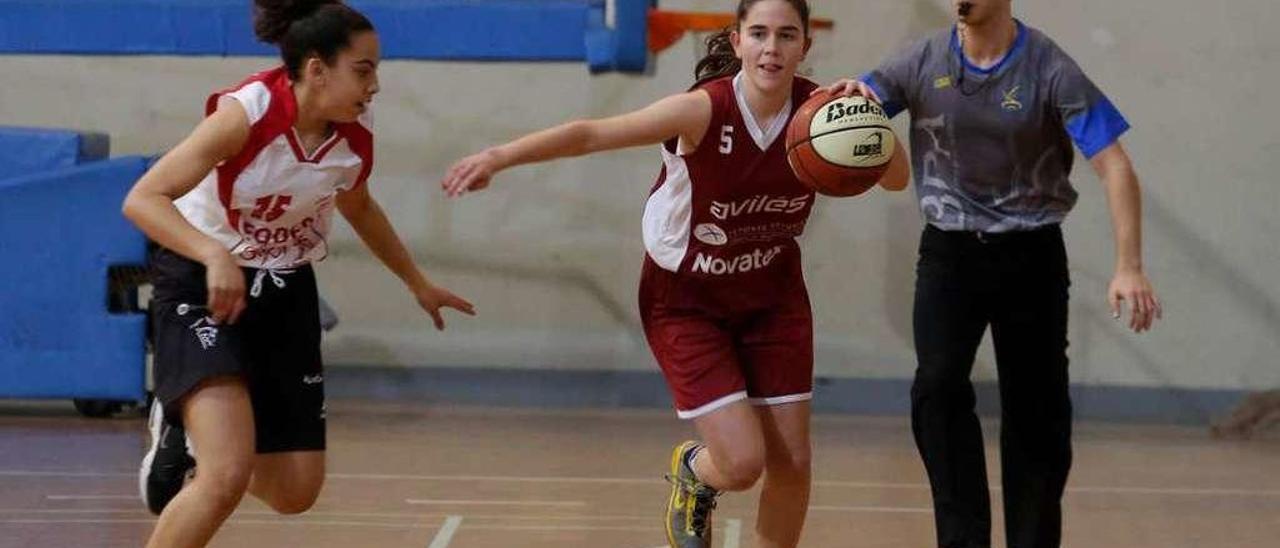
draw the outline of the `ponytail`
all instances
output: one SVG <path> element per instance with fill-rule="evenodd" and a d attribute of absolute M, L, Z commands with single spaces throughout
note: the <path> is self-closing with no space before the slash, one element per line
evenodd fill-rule
<path fill-rule="evenodd" d="M 741 68 L 741 60 L 737 57 L 731 42 L 730 35 L 733 30 L 732 27 L 728 27 L 707 38 L 706 43 L 707 53 L 697 64 L 695 70 L 695 79 L 698 84 L 714 79 L 737 73 Z"/>
<path fill-rule="evenodd" d="M 254 0 L 254 34 L 263 42 L 276 45 L 280 48 L 281 57 L 292 80 L 299 80 L 302 62 L 310 55 L 317 55 L 327 64 L 332 64 L 340 50 L 350 47 L 350 36 L 357 32 L 374 30 L 372 23 L 361 13 L 338 0 Z"/>
<path fill-rule="evenodd" d="M 741 68 L 741 60 L 737 58 L 730 37 L 731 33 L 739 28 L 741 21 L 745 19 L 751 7 L 761 0 L 740 0 L 736 12 L 736 19 L 734 24 L 709 37 L 706 41 L 707 52 L 695 67 L 695 79 L 698 84 L 717 78 L 737 73 Z M 807 0 L 786 0 L 797 12 L 803 24 L 804 33 L 808 37 L 809 29 L 810 9 Z"/>

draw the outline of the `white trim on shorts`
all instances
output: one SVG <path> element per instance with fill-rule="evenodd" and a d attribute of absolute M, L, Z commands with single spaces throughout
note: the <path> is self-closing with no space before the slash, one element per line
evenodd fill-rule
<path fill-rule="evenodd" d="M 683 410 L 677 409 L 677 414 L 680 419 L 693 419 L 707 414 L 736 402 L 748 399 L 746 390 L 736 392 L 718 399 L 692 410 Z"/>
<path fill-rule="evenodd" d="M 761 398 L 749 398 L 749 403 L 754 406 L 773 406 L 812 400 L 812 391 L 805 393 L 801 393 L 781 396 Z"/>

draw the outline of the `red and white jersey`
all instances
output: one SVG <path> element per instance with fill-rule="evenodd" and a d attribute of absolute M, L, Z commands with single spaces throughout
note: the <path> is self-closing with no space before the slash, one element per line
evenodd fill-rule
<path fill-rule="evenodd" d="M 785 130 L 794 112 L 817 86 L 811 81 L 797 77 L 788 103 L 773 120 L 756 120 L 747 105 L 741 74 L 709 81 L 699 86 L 711 96 L 712 115 L 706 134 L 693 152 L 680 155 L 677 140 L 666 141 L 661 149 L 664 165 L 646 205 L 643 220 L 644 243 L 650 260 L 659 268 L 686 280 L 691 300 L 734 309 L 769 305 L 784 288 L 803 283 L 799 247 L 795 238 L 803 232 L 816 196 L 796 178 L 786 160 Z"/>
<path fill-rule="evenodd" d="M 242 151 L 218 165 L 193 190 L 174 202 L 178 209 L 193 226 L 224 244 L 241 266 L 269 269 L 287 269 L 323 259 L 328 253 L 326 240 L 338 192 L 364 184 L 373 166 L 372 134 L 367 114 L 355 123 L 334 124 L 333 135 L 308 156 L 294 128 L 298 106 L 286 71 L 283 67 L 255 74 L 237 86 L 211 95 L 206 104 L 206 115 L 213 114 L 221 97 L 233 98 L 246 110 L 250 125 L 250 135 Z"/>

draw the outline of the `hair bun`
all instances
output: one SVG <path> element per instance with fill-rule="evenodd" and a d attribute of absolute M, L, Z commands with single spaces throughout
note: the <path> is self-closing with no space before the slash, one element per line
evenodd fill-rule
<path fill-rule="evenodd" d="M 261 41 L 274 44 L 279 42 L 286 33 L 293 22 L 306 17 L 313 13 L 320 7 L 327 4 L 341 3 L 337 0 L 254 0 L 254 28 L 255 34 Z"/>

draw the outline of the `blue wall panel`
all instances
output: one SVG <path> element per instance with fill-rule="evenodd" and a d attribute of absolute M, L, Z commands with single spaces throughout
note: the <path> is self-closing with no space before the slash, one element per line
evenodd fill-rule
<path fill-rule="evenodd" d="M 644 16 L 652 0 L 617 0 L 618 29 L 604 28 L 605 0 L 353 0 L 349 3 L 369 16 L 381 34 L 384 57 L 394 59 L 540 61 L 589 61 L 593 70 L 643 70 L 647 59 Z M 256 42 L 251 30 L 251 0 L 0 0 L 0 53 L 240 55 L 275 55 L 273 47 Z"/>
<path fill-rule="evenodd" d="M 145 317 L 139 314 L 119 315 L 107 313 L 108 268 L 113 265 L 145 264 L 145 238 L 119 214 L 124 195 L 147 168 L 147 159 L 133 156 L 0 181 L 0 256 L 5 260 L 0 272 L 0 375 L 0 397 L 77 398 L 140 400 L 144 394 Z"/>

